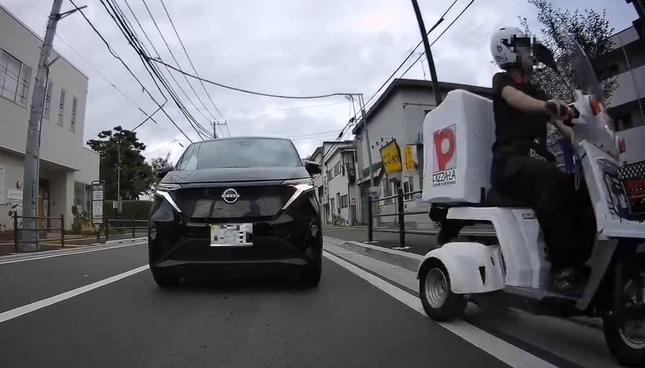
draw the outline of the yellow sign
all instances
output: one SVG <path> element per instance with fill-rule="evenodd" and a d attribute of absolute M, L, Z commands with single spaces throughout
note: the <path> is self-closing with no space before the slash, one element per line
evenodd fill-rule
<path fill-rule="evenodd" d="M 393 140 L 380 149 L 380 152 L 384 170 L 386 175 L 388 176 L 392 174 L 397 173 L 402 171 L 402 164 L 400 154 L 400 150 L 395 140 Z"/>
<path fill-rule="evenodd" d="M 411 145 L 406 145 L 404 148 L 404 172 L 410 174 L 414 173 L 414 163 L 413 150 L 413 146 Z"/>

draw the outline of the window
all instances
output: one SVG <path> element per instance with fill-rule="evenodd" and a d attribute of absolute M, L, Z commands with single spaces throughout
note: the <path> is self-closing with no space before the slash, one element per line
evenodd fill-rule
<path fill-rule="evenodd" d="M 630 114 L 626 114 L 624 115 L 615 117 L 614 120 L 614 124 L 617 131 L 620 131 L 632 128 L 634 125 Z"/>
<path fill-rule="evenodd" d="M 334 165 L 334 175 L 339 175 L 341 172 L 341 164 L 342 163 L 338 162 Z"/>
<path fill-rule="evenodd" d="M 196 160 L 196 166 L 191 166 L 193 170 L 221 168 L 279 167 L 302 167 L 303 163 L 295 147 L 291 141 L 285 139 L 263 138 L 234 138 L 201 142 L 196 144 L 193 150 L 187 151 L 182 160 L 193 165 L 192 160 Z"/>
<path fill-rule="evenodd" d="M 341 195 L 340 206 L 341 208 L 345 208 L 348 207 L 348 195 L 343 195 L 342 197 Z"/>
<path fill-rule="evenodd" d="M 49 80 L 47 86 L 45 100 L 43 110 L 43 116 L 48 119 L 50 118 L 51 100 L 52 90 L 53 84 L 51 80 Z"/>
<path fill-rule="evenodd" d="M 0 95 L 23 106 L 26 106 L 31 78 L 32 73 L 32 69 L 28 66 L 12 56 L 4 50 L 1 50 L 0 59 Z"/>
<path fill-rule="evenodd" d="M 404 193 L 407 193 L 415 191 L 414 190 L 413 182 L 413 178 L 407 178 L 403 185 L 403 189 Z M 404 197 L 405 200 L 411 200 L 413 197 L 414 196 L 410 194 L 406 194 Z"/>
<path fill-rule="evenodd" d="M 66 91 L 63 88 L 61 91 L 60 97 L 59 110 L 58 121 L 58 125 L 63 126 L 64 108 Z"/>
<path fill-rule="evenodd" d="M 196 170 L 197 158 L 196 160 L 197 155 L 192 153 L 196 150 L 196 145 L 194 144 L 189 146 L 179 160 L 177 164 L 177 171 Z"/>
<path fill-rule="evenodd" d="M 77 97 L 75 96 L 73 96 L 72 105 L 71 119 L 70 126 L 70 131 L 74 132 L 75 130 L 76 117 L 77 107 Z"/>

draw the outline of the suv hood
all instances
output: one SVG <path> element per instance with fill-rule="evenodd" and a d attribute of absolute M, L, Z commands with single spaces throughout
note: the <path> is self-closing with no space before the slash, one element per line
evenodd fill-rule
<path fill-rule="evenodd" d="M 186 171 L 170 171 L 161 181 L 161 183 L 175 183 L 180 184 L 203 183 L 230 182 L 261 181 L 280 181 L 285 180 L 311 178 L 304 166 L 300 167 L 275 167 L 267 168 L 263 167 L 257 168 L 222 168 L 198 170 Z"/>

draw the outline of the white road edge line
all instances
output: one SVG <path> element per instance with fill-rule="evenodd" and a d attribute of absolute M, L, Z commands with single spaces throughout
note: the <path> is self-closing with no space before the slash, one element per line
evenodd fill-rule
<path fill-rule="evenodd" d="M 59 253 L 40 256 L 8 260 L 0 260 L 0 265 L 15 263 L 31 261 L 51 258 L 65 256 L 81 254 L 101 251 L 115 249 L 143 244 L 146 242 L 138 242 L 136 243 L 126 244 L 111 246 L 104 246 L 100 248 L 75 251 L 63 252 Z"/>
<path fill-rule="evenodd" d="M 0 313 L 0 323 L 2 323 L 18 317 L 52 305 L 88 292 L 101 287 L 118 281 L 146 270 L 149 269 L 149 265 L 144 265 L 125 272 L 90 284 L 85 286 L 81 287 L 44 299 L 4 312 Z"/>
<path fill-rule="evenodd" d="M 555 366 L 539 358 L 464 321 L 456 321 L 448 323 L 441 323 L 435 322 L 466 341 L 512 367 L 529 367 L 533 368 L 542 367 L 555 368 Z M 324 250 L 323 255 L 330 260 L 365 280 L 371 284 L 424 316 L 426 316 L 419 298 L 388 282 L 363 270 L 328 251 Z"/>

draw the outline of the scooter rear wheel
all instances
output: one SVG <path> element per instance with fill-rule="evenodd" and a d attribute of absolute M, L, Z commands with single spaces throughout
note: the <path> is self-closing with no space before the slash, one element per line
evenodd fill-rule
<path fill-rule="evenodd" d="M 420 276 L 420 297 L 424 310 L 429 317 L 436 321 L 448 321 L 462 317 L 468 301 L 462 295 L 454 294 L 451 290 L 450 279 L 448 273 L 443 265 L 437 262 L 426 267 Z"/>

